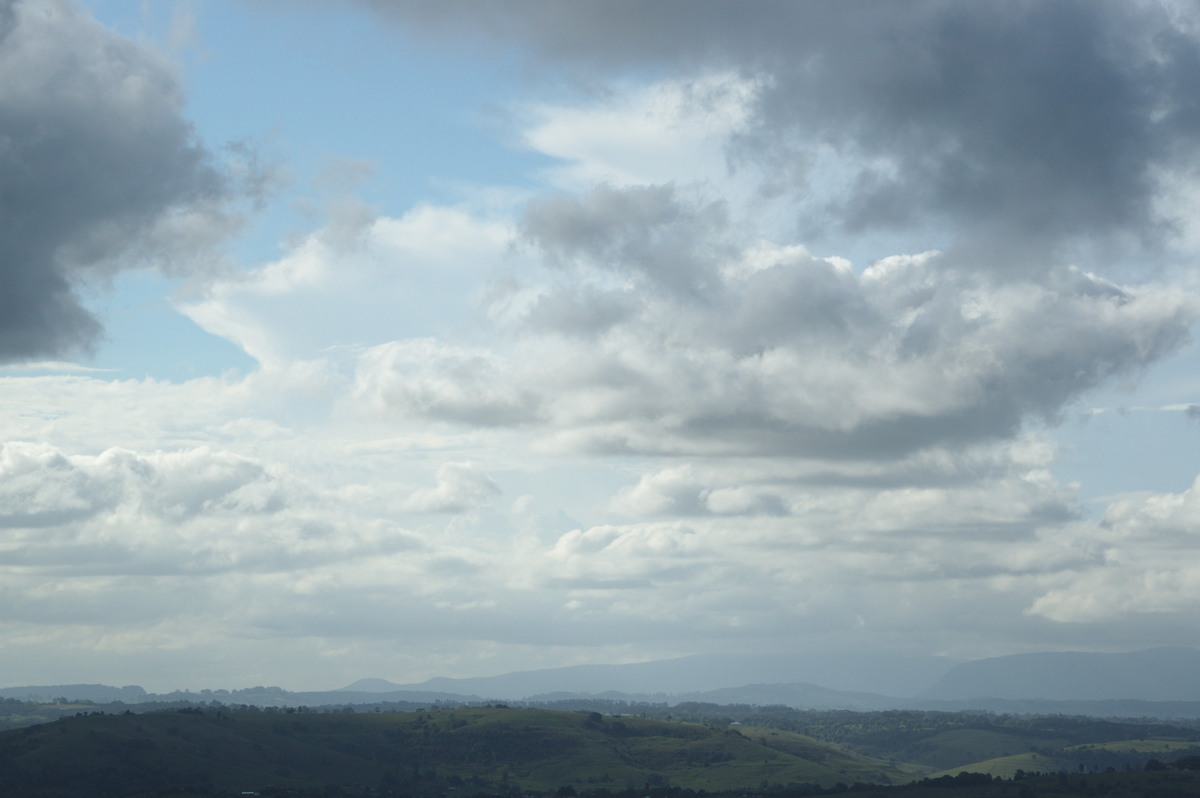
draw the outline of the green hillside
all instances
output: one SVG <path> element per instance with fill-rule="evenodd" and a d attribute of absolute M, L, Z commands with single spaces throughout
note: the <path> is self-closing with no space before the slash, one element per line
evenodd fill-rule
<path fill-rule="evenodd" d="M 1200 773 L 1193 771 L 1164 770 L 1150 771 L 1088 773 L 1058 773 L 1007 780 L 996 780 L 975 774 L 934 777 L 904 787 L 886 788 L 865 786 L 837 792 L 838 798 L 975 798 L 1194 798 L 1200 794 Z"/>
<path fill-rule="evenodd" d="M 1143 770 L 1143 760 L 1155 759 L 1168 762 L 1184 756 L 1195 756 L 1198 749 L 1194 744 L 1177 740 L 1156 740 L 1134 739 L 1067 746 L 1047 753 L 1030 751 L 1019 754 L 998 757 L 958 765 L 930 774 L 930 778 L 956 775 L 961 772 L 983 773 L 1000 778 L 1011 779 L 1023 773 L 1094 772 L 1104 769 L 1117 769 L 1121 759 L 1125 759 L 1123 770 L 1131 770 L 1130 758 L 1138 762 L 1137 770 Z"/>
<path fill-rule="evenodd" d="M 1003 779 L 1012 779 L 1024 773 L 1055 773 L 1063 771 L 1072 771 L 1076 768 L 1071 761 L 1060 757 L 1052 757 L 1031 752 L 1014 755 L 999 757 L 972 763 L 968 763 L 931 774 L 928 778 L 938 778 L 944 776 L 954 776 L 961 772 L 980 773 Z"/>
<path fill-rule="evenodd" d="M 888 769 L 881 769 L 881 760 L 868 758 L 841 745 L 824 742 L 803 734 L 763 727 L 743 726 L 737 729 L 742 735 L 765 747 L 784 752 L 807 761 L 818 763 L 842 777 L 837 780 L 847 783 L 859 782 L 884 784 L 910 780 L 928 772 L 929 768 L 919 764 L 889 764 Z"/>
<path fill-rule="evenodd" d="M 1199 730 L 1145 721 L 1101 721 L 1089 718 L 996 716 L 965 713 L 817 713 L 773 707 L 657 707 L 657 712 L 692 712 L 682 720 L 576 710 L 494 707 L 460 707 L 397 713 L 241 707 L 192 707 L 142 713 L 85 711 L 51 722 L 0 732 L 0 796 L 223 795 L 254 791 L 267 795 L 506 796 L 535 793 L 562 798 L 643 798 L 690 798 L 679 791 L 748 795 L 807 794 L 822 789 L 923 782 L 921 789 L 992 790 L 992 777 L 1009 780 L 1032 774 L 1124 776 L 1185 759 L 1200 763 Z M 958 778 L 963 773 L 985 774 L 980 782 Z"/>
<path fill-rule="evenodd" d="M 1168 758 L 1176 757 L 1182 752 L 1190 752 L 1196 747 L 1196 743 L 1173 738 L 1171 739 L 1133 739 L 1084 744 L 1071 746 L 1064 750 L 1071 752 L 1082 752 L 1098 750 L 1125 753 L 1148 754 L 1159 757 Z"/>
<path fill-rule="evenodd" d="M 399 714 L 309 713 L 233 713 L 193 710 L 164 713 L 79 716 L 0 734 L 0 794 L 31 796 L 119 795 L 165 791 L 200 794 L 281 789 L 432 795 L 454 790 L 508 794 L 523 791 L 553 792 L 564 787 L 585 791 L 671 786 L 712 792 L 775 785 L 832 785 L 840 783 L 905 781 L 911 777 L 882 763 L 788 732 L 718 728 L 698 724 L 533 709 L 475 708 Z"/>
<path fill-rule="evenodd" d="M 1028 754 L 1063 762 L 1069 770 L 1102 771 L 1108 768 L 1141 770 L 1152 757 L 1167 762 L 1182 756 L 1200 755 L 1200 730 L 1194 725 L 1170 724 L 1148 719 L 1126 720 L 1057 716 L 1010 716 L 968 712 L 948 713 L 908 711 L 870 712 L 789 710 L 785 708 L 747 708 L 738 713 L 735 707 L 694 707 L 686 717 L 697 719 L 734 716 L 748 725 L 793 731 L 881 761 L 895 762 L 917 775 L 939 772 L 957 773 L 964 770 L 996 772 L 988 763 Z M 1046 771 L 1051 768 L 1043 764 L 1034 770 Z M 1011 769 L 1031 770 L 1018 764 Z M 681 708 L 672 710 L 682 716 Z"/>
<path fill-rule="evenodd" d="M 977 761 L 1010 756 L 1026 752 L 1035 744 L 1044 748 L 1059 748 L 1068 741 L 1063 738 L 1032 737 L 1018 733 L 981 729 L 956 729 L 935 733 L 900 748 L 897 752 L 904 760 L 918 762 L 938 768 L 952 768 Z"/>

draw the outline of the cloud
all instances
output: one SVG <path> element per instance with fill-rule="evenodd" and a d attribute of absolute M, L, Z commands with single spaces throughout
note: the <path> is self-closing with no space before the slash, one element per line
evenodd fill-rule
<path fill-rule="evenodd" d="M 635 517 L 659 515 L 784 515 L 789 513 L 785 503 L 779 495 L 764 488 L 739 484 L 712 486 L 709 482 L 713 475 L 701 476 L 693 466 L 673 467 L 653 474 L 643 474 L 636 486 L 625 489 L 616 497 L 615 507 Z"/>
<path fill-rule="evenodd" d="M 955 227 L 955 240 L 938 242 L 939 247 L 966 246 L 980 261 L 998 245 L 1022 258 L 999 257 L 987 265 L 1011 271 L 1043 267 L 1047 253 L 1082 245 L 1094 257 L 1107 258 L 1113 248 L 1162 243 L 1181 219 L 1159 202 L 1166 174 L 1195 171 L 1195 123 L 1200 108 L 1190 90 L 1200 71 L 1200 42 L 1177 7 L 1162 3 L 1112 4 L 1065 0 L 980 6 L 931 0 L 913 3 L 800 4 L 760 0 L 751 15 L 717 2 L 527 4 L 483 10 L 453 2 L 361 2 L 384 16 L 426 33 L 519 49 L 594 79 L 596 74 L 622 75 L 650 65 L 690 76 L 734 69 L 756 86 L 726 141 L 734 164 L 761 169 L 764 188 L 794 197 L 808 238 L 889 230 L 909 236 Z M 552 152 L 565 137 L 547 129 L 537 139 Z"/>
<path fill-rule="evenodd" d="M 404 509 L 420 513 L 459 513 L 468 512 L 500 492 L 499 487 L 482 471 L 472 463 L 446 463 L 437 470 L 437 487 L 415 491 L 404 504 Z"/>
<path fill-rule="evenodd" d="M 816 113 L 815 135 L 857 159 L 850 192 L 834 215 L 851 230 L 940 220 L 960 225 L 989 239 L 1020 233 L 1038 249 L 1078 235 L 1111 241 L 1110 233 L 1158 238 L 1165 220 L 1150 216 L 1157 172 L 1193 162 L 1196 152 L 1192 124 L 1196 103 L 1181 87 L 1196 76 L 1198 41 L 1175 25 L 1161 6 L 1057 2 L 978 7 L 933 2 L 883 15 L 877 25 L 858 28 L 870 38 L 868 47 L 825 47 L 780 71 L 774 89 L 763 94 L 760 133 L 772 140 L 802 143 Z"/>
<path fill-rule="evenodd" d="M 236 188 L 181 114 L 184 98 L 173 66 L 148 48 L 118 36 L 87 17 L 69 0 L 5 3 L 0 28 L 0 196 L 0 270 L 6 287 L 0 298 L 0 362 L 64 354 L 88 348 L 102 333 L 101 323 L 80 303 L 79 286 L 103 281 L 112 270 L 138 262 L 183 264 L 224 237 L 239 221 L 229 202 L 247 187 Z"/>
<path fill-rule="evenodd" d="M 636 587 L 646 588 L 657 582 L 691 581 L 697 569 L 703 568 L 706 556 L 704 540 L 686 525 L 666 523 L 629 526 L 624 528 L 608 526 L 572 531 L 564 534 L 547 554 L 550 561 L 549 572 L 555 581 L 579 589 L 621 590 Z"/>
<path fill-rule="evenodd" d="M 922 451 L 1012 439 L 1033 423 L 1054 422 L 1087 392 L 1138 373 L 1183 345 L 1200 309 L 1188 292 L 1134 281 L 1119 286 L 1065 260 L 1063 242 L 1167 229 L 1142 214 L 1155 190 L 1151 175 L 1187 156 L 1187 134 L 1166 120 L 1189 100 L 1171 87 L 1186 72 L 1190 38 L 1157 6 L 1121 11 L 1070 2 L 983 10 L 930 1 L 866 16 L 840 7 L 763 3 L 752 21 L 711 3 L 690 4 L 682 40 L 659 12 L 629 5 L 629 18 L 599 22 L 611 9 L 586 2 L 563 7 L 533 3 L 461 18 L 449 6 L 395 2 L 374 6 L 389 17 L 451 35 L 480 34 L 531 45 L 540 57 L 617 67 L 605 45 L 560 46 L 587 28 L 602 41 L 624 35 L 629 63 L 658 63 L 679 71 L 628 99 L 590 100 L 577 109 L 540 105 L 521 140 L 578 168 L 561 186 L 601 177 L 613 182 L 534 198 L 514 225 L 484 221 L 458 209 L 422 205 L 399 218 L 367 217 L 348 239 L 324 230 L 247 279 L 220 283 L 186 311 L 202 326 L 239 342 L 265 364 L 325 358 L 353 371 L 356 410 L 377 419 L 428 419 L 464 427 L 525 427 L 549 450 L 596 453 L 795 456 L 830 461 L 904 460 Z M 823 233 L 890 226 L 889 215 L 866 209 L 891 203 L 913 215 L 904 225 L 934 224 L 945 250 L 886 257 L 866 267 L 812 252 L 775 215 L 800 197 Z M 739 170 L 751 161 L 790 181 L 782 160 L 815 161 L 777 203 L 754 204 L 707 160 L 696 183 L 649 182 L 663 136 L 672 126 L 704 129 L 690 145 L 710 159 L 719 140 Z M 626 146 L 608 151 L 585 131 L 595 121 L 630 134 Z M 336 308 L 364 297 L 368 307 L 348 320 Z M 1023 123 L 1051 125 L 1045 136 L 1017 135 Z M 972 51 L 1003 66 L 989 72 L 969 62 Z M 1057 162 L 1069 138 L 1083 162 Z M 1012 185 L 973 185 L 974 175 Z M 1091 229 L 1074 217 L 1104 220 Z"/>
<path fill-rule="evenodd" d="M 278 509 L 282 498 L 269 486 L 270 481 L 261 466 L 245 458 L 200 448 L 189 451 L 142 456 L 127 450 L 112 448 L 95 457 L 69 456 L 46 444 L 12 442 L 0 445 L 0 472 L 3 476 L 0 503 L 0 525 L 8 527 L 37 527 L 83 521 L 104 511 L 146 514 L 166 522 L 187 520 L 201 514 L 216 512 L 252 513 Z"/>
<path fill-rule="evenodd" d="M 114 448 L 95 456 L 69 455 L 47 444 L 8 443 L 0 447 L 0 518 L 6 566 L 18 573 L 46 567 L 112 575 L 197 573 L 302 568 L 336 558 L 413 548 L 416 540 L 393 525 L 369 518 L 354 528 L 327 508 L 337 503 L 336 494 L 322 495 L 296 480 L 276 477 L 251 458 L 205 448 L 145 454 Z M 460 484 L 458 495 L 475 495 Z"/>
<path fill-rule="evenodd" d="M 575 262 L 620 275 L 636 275 L 642 288 L 648 287 L 675 293 L 703 294 L 713 280 L 715 268 L 722 255 L 722 240 L 709 234 L 709 230 L 726 228 L 729 223 L 721 203 L 690 204 L 670 185 L 617 189 L 601 186 L 582 195 L 561 195 L 531 202 L 522 221 L 522 234 L 550 263 Z"/>
<path fill-rule="evenodd" d="M 502 426 L 527 423 L 537 418 L 539 410 L 536 389 L 513 381 L 505 360 L 485 349 L 465 349 L 425 338 L 384 344 L 367 350 L 357 359 L 354 399 L 375 415 L 420 417 L 475 426 Z"/>
<path fill-rule="evenodd" d="M 293 362 L 327 358 L 331 349 L 353 350 L 400 340 L 452 332 L 466 325 L 481 285 L 503 255 L 511 239 L 511 229 L 500 223 L 474 217 L 459 208 L 424 205 L 415 207 L 399 218 L 381 216 L 361 204 L 350 202 L 338 207 L 329 223 L 297 243 L 281 259 L 244 274 L 223 276 L 207 285 L 197 297 L 181 305 L 181 310 L 205 330 L 233 341 L 268 369 L 281 368 Z M 356 307 L 354 314 L 345 313 L 347 307 Z"/>
<path fill-rule="evenodd" d="M 703 189 L 655 185 L 597 188 L 534 200 L 515 227 L 480 220 L 460 210 L 423 205 L 400 219 L 368 216 L 349 240 L 323 230 L 255 274 L 214 284 L 207 296 L 187 308 L 194 320 L 243 344 L 275 375 L 290 369 L 354 416 L 396 423 L 435 420 L 448 429 L 526 429 L 543 449 L 587 453 L 790 456 L 829 461 L 905 460 L 919 451 L 1011 440 L 1033 423 L 1054 422 L 1087 392 L 1138 373 L 1185 344 L 1200 307 L 1193 294 L 1160 284 L 1120 286 L 1072 266 L 1000 277 L 960 254 L 930 252 L 884 258 L 859 271 L 842 258 L 816 256 L 797 243 L 773 243 L 731 217 L 725 205 Z M 782 512 L 770 499 L 728 496 L 727 511 Z M 363 311 L 341 324 L 349 301 Z M 454 230 L 454 246 L 445 246 L 445 229 Z"/>
<path fill-rule="evenodd" d="M 172 664 L 268 681 L 319 651 L 323 678 L 486 670 L 796 644 L 963 653 L 1118 640 L 1170 641 L 1194 604 L 1194 493 L 1122 496 L 1094 523 L 1082 488 L 1057 482 L 1053 428 L 1095 390 L 1133 379 L 1185 345 L 1200 313 L 1195 293 L 1160 276 L 1175 235 L 1163 180 L 1185 195 L 1190 185 L 1193 36 L 1156 4 L 756 3 L 754 14 L 721 2 L 472 4 L 374 2 L 385 16 L 444 35 L 520 48 L 588 84 L 582 100 L 512 103 L 513 141 L 558 161 L 531 177 L 553 191 L 503 190 L 456 205 L 420 203 L 401 213 L 348 200 L 271 262 L 212 275 L 177 306 L 202 327 L 243 347 L 262 367 L 248 376 L 173 382 L 20 372 L 0 392 L 0 602 L 7 610 L 0 646 L 27 661 L 60 661 L 62 650 Z M 43 299 L 61 298 L 59 348 L 95 333 L 74 293 L 83 280 L 149 256 L 175 231 L 216 240 L 231 180 L 181 118 L 182 88 L 170 64 L 54 3 L 36 20 L 29 4 L 7 4 L 0 58 L 66 66 L 36 72 L 40 95 L 26 98 L 11 119 L 62 119 L 63 144 L 97 159 L 77 174 L 82 211 L 64 204 L 57 225 L 34 226 Z M 113 201 L 96 206 L 98 175 L 130 175 Z M 1153 254 L 1125 273 L 1110 267 L 1126 247 Z M 365 168 L 348 160 L 328 179 L 345 189 Z"/>
<path fill-rule="evenodd" d="M 47 447 L 9 443 L 0 448 L 0 472 L 3 476 L 3 494 L 0 499 L 0 527 L 54 525 L 89 516 L 112 503 L 116 498 L 101 482 L 80 471 L 62 454 Z"/>
<path fill-rule="evenodd" d="M 544 175 L 560 190 L 577 191 L 596 185 L 646 185 L 676 181 L 689 184 L 730 182 L 727 146 L 731 137 L 745 132 L 750 110 L 761 88 L 753 79 L 733 71 L 659 81 L 647 86 L 638 83 L 620 88 L 588 103 L 573 106 L 539 104 L 519 109 L 524 125 L 521 140 L 528 147 L 562 162 L 545 170 Z"/>
<path fill-rule="evenodd" d="M 1114 623 L 1122 626 L 1157 617 L 1188 619 L 1200 596 L 1200 569 L 1195 564 L 1200 538 L 1195 531 L 1200 523 L 1200 480 L 1181 493 L 1131 495 L 1109 505 L 1101 522 L 1086 541 L 1099 554 L 1089 567 L 1062 574 L 1047 590 L 1029 605 L 1028 612 L 1063 623 Z"/>
<path fill-rule="evenodd" d="M 712 205 L 685 200 L 674 187 L 597 188 L 580 197 L 559 197 L 533 204 L 522 226 L 527 242 L 544 257 L 546 272 L 540 283 L 534 273 L 492 301 L 507 303 L 503 319 L 512 333 L 537 336 L 544 412 L 564 446 L 602 451 L 690 454 L 786 454 L 817 458 L 901 458 L 921 449 L 1012 438 L 1031 420 L 1053 421 L 1084 393 L 1123 375 L 1133 375 L 1185 343 L 1200 308 L 1191 294 L 1152 285 L 1123 288 L 1069 266 L 1002 280 L 956 256 L 934 252 L 883 259 L 857 274 L 845 260 L 814 257 L 801 247 L 748 239 Z M 582 304 L 597 310 L 573 326 L 560 309 Z M 502 369 L 509 379 L 529 379 L 530 369 Z M 515 351 L 532 348 L 528 338 L 520 337 Z"/>

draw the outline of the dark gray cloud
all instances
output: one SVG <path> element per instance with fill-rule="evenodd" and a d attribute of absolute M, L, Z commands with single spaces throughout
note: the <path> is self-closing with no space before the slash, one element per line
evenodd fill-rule
<path fill-rule="evenodd" d="M 629 292 L 617 289 L 587 289 L 570 286 L 564 286 L 540 297 L 528 313 L 528 323 L 536 329 L 590 339 L 627 319 L 637 308 L 635 299 L 629 296 Z"/>
<path fill-rule="evenodd" d="M 1001 4 L 929 4 L 873 30 L 866 48 L 828 47 L 807 64 L 789 64 L 762 99 L 758 128 L 750 137 L 761 147 L 784 131 L 793 131 L 802 144 L 808 132 L 870 165 L 859 168 L 846 198 L 831 204 L 835 216 L 850 232 L 881 226 L 904 226 L 945 220 L 965 227 L 967 236 L 1024 255 L 1080 237 L 1156 239 L 1170 220 L 1155 215 L 1156 169 L 1193 168 L 1196 151 L 1195 94 L 1182 88 L 1198 78 L 1197 41 L 1172 27 L 1166 14 L 1147 4 L 1044 2 Z"/>
<path fill-rule="evenodd" d="M 1160 289 L 1129 291 L 1078 269 L 1059 267 L 1025 275 L 976 269 L 962 253 L 886 258 L 859 274 L 838 258 L 816 258 L 801 247 L 740 243 L 737 226 L 707 203 L 690 201 L 669 185 L 617 189 L 602 186 L 577 197 L 556 197 L 533 204 L 523 221 L 524 239 L 547 260 L 549 283 L 524 320 L 534 332 L 546 331 L 546 308 L 575 303 L 580 296 L 620 297 L 623 313 L 609 315 L 586 336 L 572 330 L 582 350 L 567 343 L 565 362 L 543 366 L 544 417 L 591 429 L 573 444 L 594 452 L 625 452 L 793 455 L 835 460 L 901 459 L 930 446 L 962 447 L 1014 437 L 1030 420 L 1057 422 L 1062 412 L 1089 390 L 1142 370 L 1184 344 L 1200 309 L 1188 295 Z"/>
<path fill-rule="evenodd" d="M 707 232 L 729 225 L 722 202 L 691 203 L 671 186 L 657 185 L 625 189 L 600 186 L 583 196 L 557 195 L 532 202 L 522 221 L 522 235 L 554 263 L 580 261 L 600 269 L 643 277 L 648 284 L 669 292 L 700 296 L 715 288 L 716 271 L 721 259 L 733 253 Z"/>
<path fill-rule="evenodd" d="M 749 125 L 730 145 L 734 163 L 763 169 L 765 183 L 802 201 L 805 238 L 882 230 L 935 228 L 934 246 L 966 246 L 979 264 L 1017 271 L 1043 265 L 1052 256 L 1113 257 L 1114 247 L 1156 246 L 1168 237 L 1175 219 L 1159 203 L 1162 173 L 1195 170 L 1200 102 L 1192 88 L 1200 81 L 1200 41 L 1176 22 L 1191 11 L 1159 4 L 1060 0 L 1000 3 L 916 2 L 757 2 L 739 4 L 702 0 L 553 2 L 537 0 L 491 7 L 451 0 L 362 0 L 387 16 L 424 31 L 496 40 L 580 70 L 584 76 L 654 67 L 682 70 L 730 69 L 764 78 Z M 810 170 L 817 156 L 837 161 L 836 187 Z"/>
<path fill-rule="evenodd" d="M 171 67 L 152 51 L 114 34 L 83 15 L 70 1 L 24 2 L 9 0 L 0 7 L 0 242 L 0 362 L 67 354 L 87 348 L 101 332 L 101 326 L 80 302 L 79 287 L 87 279 L 102 279 L 125 257 L 145 257 L 154 246 L 147 244 L 172 213 L 195 211 L 209 223 L 222 225 L 220 205 L 231 189 L 181 113 L 184 98 Z"/>

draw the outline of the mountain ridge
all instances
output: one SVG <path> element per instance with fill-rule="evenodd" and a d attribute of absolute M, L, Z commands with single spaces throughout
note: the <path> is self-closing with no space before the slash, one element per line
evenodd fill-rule
<path fill-rule="evenodd" d="M 584 665 L 461 679 L 441 677 L 407 685 L 376 678 L 362 679 L 337 690 L 292 692 L 276 687 L 152 694 L 137 686 L 63 685 L 0 688 L 0 698 L 53 702 L 61 698 L 99 703 L 210 702 L 267 706 L 395 705 L 428 706 L 439 703 L 525 702 L 530 704 L 575 701 L 675 704 L 689 702 L 717 704 L 778 705 L 800 708 L 869 711 L 896 709 L 955 711 L 970 709 L 999 712 L 1178 717 L 1200 717 L 1200 650 L 1177 645 L 1124 653 L 1056 652 L 1011 655 L 956 664 L 932 658 L 907 662 L 911 670 L 891 683 L 912 685 L 918 673 L 936 674 L 925 688 L 907 696 L 872 690 L 840 689 L 805 679 L 756 679 L 752 677 L 806 672 L 804 660 L 793 670 L 784 658 L 754 660 L 751 656 L 691 657 L 625 665 Z M 868 669 L 843 676 L 842 685 L 862 680 Z"/>
<path fill-rule="evenodd" d="M 1159 701 L 1200 701 L 1200 650 L 1183 646 L 1168 646 L 1121 653 L 1075 652 L 1037 652 L 1011 655 L 959 663 L 919 697 L 933 699 L 970 700 L 983 698 L 1019 700 L 1038 699 L 1067 701 L 1128 700 Z"/>
<path fill-rule="evenodd" d="M 517 671 L 486 677 L 437 677 L 418 683 L 397 683 L 375 678 L 359 680 L 341 690 L 360 692 L 423 691 L 472 693 L 507 700 L 520 700 L 529 696 L 549 692 L 594 693 L 613 691 L 634 694 L 665 694 L 696 693 L 751 684 L 785 684 L 808 683 L 836 691 L 869 692 L 900 697 L 913 697 L 962 661 L 944 657 L 912 657 L 872 654 L 817 654 L 804 652 L 787 654 L 711 654 L 624 664 L 575 665 L 557 668 Z"/>

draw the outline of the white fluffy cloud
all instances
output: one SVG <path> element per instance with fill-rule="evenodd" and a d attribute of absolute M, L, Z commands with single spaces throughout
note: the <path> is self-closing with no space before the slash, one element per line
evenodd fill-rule
<path fill-rule="evenodd" d="M 316 562 L 413 547 L 415 540 L 401 529 L 394 529 L 389 544 L 386 531 L 375 521 L 358 528 L 348 523 L 349 513 L 340 519 L 331 496 L 318 497 L 312 489 L 272 475 L 258 462 L 230 453 L 199 449 L 145 455 L 113 448 L 96 456 L 70 455 L 42 444 L 7 443 L 0 454 L 4 488 L 1 498 L 7 568 L 56 568 L 123 575 L 142 573 L 169 574 L 234 570 L 276 570 L 310 565 Z"/>
<path fill-rule="evenodd" d="M 421 206 L 398 218 L 379 217 L 368 209 L 352 204 L 340 209 L 329 225 L 294 246 L 281 260 L 239 277 L 230 277 L 214 283 L 203 297 L 182 305 L 183 312 L 211 333 L 231 339 L 267 368 L 281 368 L 292 361 L 328 358 L 329 350 L 369 346 L 407 338 L 454 331 L 467 318 L 485 279 L 511 238 L 511 231 L 502 224 L 474 218 L 454 208 Z M 350 306 L 358 309 L 350 315 L 344 310 Z"/>
<path fill-rule="evenodd" d="M 548 171 L 552 182 L 562 189 L 577 190 L 600 184 L 650 184 L 677 181 L 684 183 L 720 183 L 728 188 L 730 178 L 726 148 L 730 137 L 743 131 L 750 117 L 750 107 L 760 89 L 758 82 L 732 73 L 707 75 L 693 80 L 668 80 L 648 86 L 636 85 L 610 99 L 581 107 L 542 104 L 524 110 L 529 122 L 523 141 L 530 147 L 565 163 Z"/>
<path fill-rule="evenodd" d="M 1124 498 L 1110 505 L 1098 527 L 1086 531 L 1086 540 L 1077 541 L 1096 552 L 1095 561 L 1087 567 L 1065 575 L 1030 605 L 1029 612 L 1057 621 L 1071 623 L 1107 622 L 1126 623 L 1135 618 L 1158 615 L 1170 617 L 1187 616 L 1200 600 L 1200 572 L 1195 555 L 1200 546 L 1200 479 L 1188 489 L 1178 494 L 1141 495 Z"/>
<path fill-rule="evenodd" d="M 453 513 L 465 512 L 486 501 L 499 492 L 499 488 L 488 476 L 472 463 L 446 463 L 439 468 L 435 488 L 417 490 L 405 503 L 406 508 L 416 512 Z"/>
<path fill-rule="evenodd" d="M 431 339 L 415 339 L 387 343 L 367 350 L 357 359 L 353 398 L 368 412 L 386 417 L 404 415 L 482 426 L 516 424 L 530 421 L 537 417 L 539 399 L 536 387 L 524 385 L 514 379 L 509 362 L 489 349 L 459 347 Z"/>

